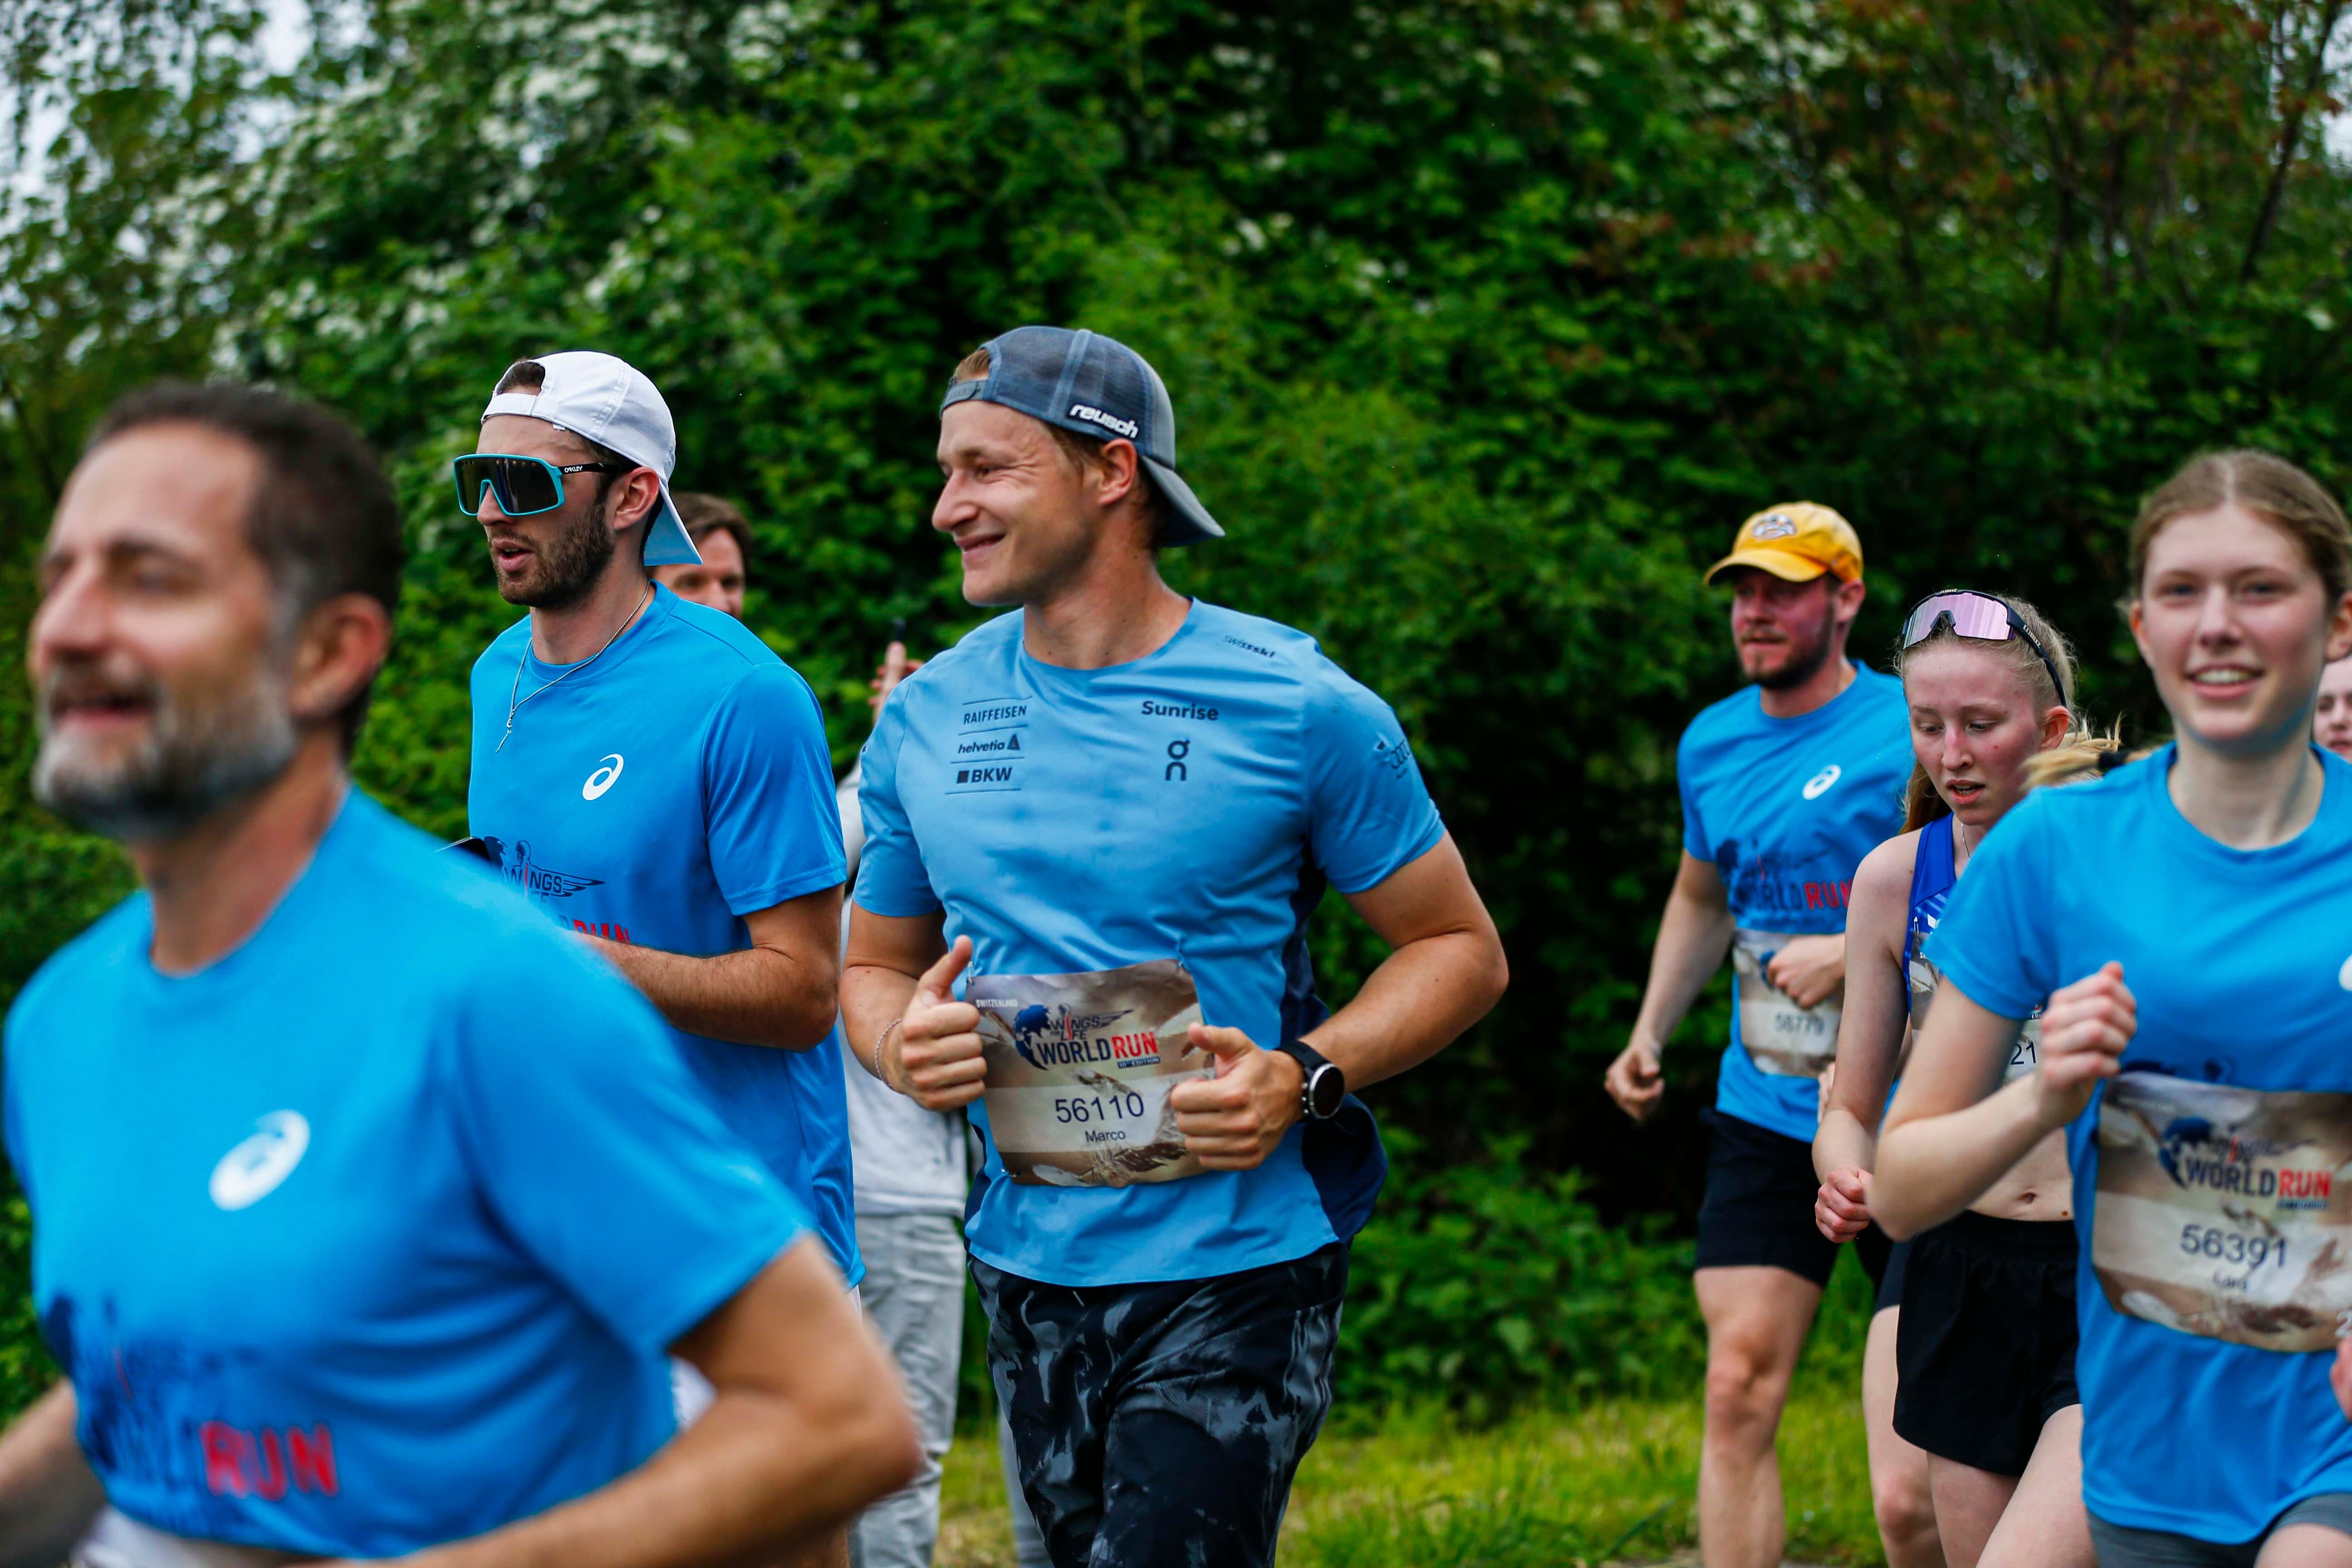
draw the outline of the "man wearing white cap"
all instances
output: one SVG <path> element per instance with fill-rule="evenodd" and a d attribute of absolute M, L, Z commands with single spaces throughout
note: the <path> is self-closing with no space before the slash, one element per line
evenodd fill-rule
<path fill-rule="evenodd" d="M 484 413 L 478 451 L 454 463 L 461 508 L 482 523 L 501 596 L 530 611 L 492 643 L 474 666 L 469 826 L 520 891 L 612 963 L 654 1003 L 722 1115 L 804 1206 L 853 1287 L 863 1272 L 856 1244 L 835 1007 L 844 856 L 821 710 L 808 685 L 734 618 L 678 598 L 649 579 L 649 566 L 698 560 L 669 493 L 677 442 L 668 408 L 647 377 L 613 355 L 564 352 L 509 366 Z M 549 1047 L 593 1048 L 595 1041 L 549 1040 Z"/>

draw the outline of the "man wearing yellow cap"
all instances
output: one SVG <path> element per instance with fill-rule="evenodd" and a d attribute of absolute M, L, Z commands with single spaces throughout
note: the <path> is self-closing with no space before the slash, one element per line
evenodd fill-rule
<path fill-rule="evenodd" d="M 1847 658 L 1847 637 L 1864 596 L 1861 544 L 1849 523 L 1828 507 L 1796 501 L 1748 517 L 1707 577 L 1732 587 L 1731 632 L 1748 686 L 1696 716 L 1677 748 L 1685 846 L 1631 1039 L 1605 1077 L 1610 1094 L 1638 1121 L 1653 1111 L 1664 1089 L 1658 1054 L 1729 952 L 1736 970 L 1736 1005 L 1719 1079 L 1706 1195 L 1699 1218 L 1696 1291 L 1709 1333 L 1705 1436 L 1699 1479 L 1700 1551 L 1706 1568 L 1761 1568 L 1780 1563 L 1785 1527 L 1774 1442 L 1790 1378 L 1837 1254 L 1812 1220 L 1818 1181 L 1811 1159 L 1822 1075 L 1834 1058 L 1843 984 L 1845 909 L 1853 874 L 1866 852 L 1901 829 L 1901 789 L 1912 764 L 1901 683 Z M 1898 1498 L 1880 1497 L 1882 1526 L 1897 1562 L 1927 1511 L 1922 1464 L 1916 1520 Z M 1874 1280 L 1883 1277 L 1889 1247 L 1874 1227 L 1855 1243 Z"/>

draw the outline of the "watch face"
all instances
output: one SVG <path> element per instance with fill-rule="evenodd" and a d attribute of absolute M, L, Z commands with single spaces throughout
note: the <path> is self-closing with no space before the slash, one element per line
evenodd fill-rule
<path fill-rule="evenodd" d="M 1311 1114 L 1318 1119 L 1326 1119 L 1337 1113 L 1347 1093 L 1343 1073 L 1334 1065 L 1326 1064 L 1318 1068 L 1309 1079 L 1306 1092 Z"/>

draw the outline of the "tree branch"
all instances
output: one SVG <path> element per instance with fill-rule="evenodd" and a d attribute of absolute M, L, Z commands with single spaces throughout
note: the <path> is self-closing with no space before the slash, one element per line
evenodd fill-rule
<path fill-rule="evenodd" d="M 2254 279 L 2261 258 L 2273 231 L 2283 203 L 2285 183 L 2299 148 L 2300 138 L 2312 100 L 2316 96 L 2325 72 L 2327 48 L 2346 0 L 2326 0 L 2303 85 L 2293 95 L 2268 185 L 2239 271 L 2239 284 L 2243 288 Z"/>

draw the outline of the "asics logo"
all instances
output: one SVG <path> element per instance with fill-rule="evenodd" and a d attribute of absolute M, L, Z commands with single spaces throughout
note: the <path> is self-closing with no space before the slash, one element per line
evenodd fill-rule
<path fill-rule="evenodd" d="M 289 1110 L 270 1112 L 257 1119 L 256 1131 L 231 1149 L 214 1168 L 209 1184 L 209 1196 L 219 1209 L 233 1212 L 248 1207 L 278 1188 L 300 1162 L 310 1142 L 310 1130 L 305 1117 Z"/>
<path fill-rule="evenodd" d="M 1809 801 L 1818 798 L 1834 785 L 1842 776 L 1842 769 L 1840 765 L 1832 763 L 1823 769 L 1806 783 L 1802 788 L 1802 797 Z"/>
<path fill-rule="evenodd" d="M 595 801 L 610 790 L 621 775 L 625 762 L 621 754 L 614 753 L 600 760 L 600 766 L 583 783 L 582 795 L 583 800 Z"/>
<path fill-rule="evenodd" d="M 1749 531 L 1751 539 L 1758 541 L 1767 541 L 1795 536 L 1800 531 L 1795 521 L 1784 513 L 1771 512 L 1758 518 Z"/>

